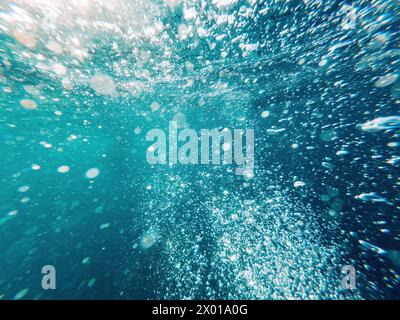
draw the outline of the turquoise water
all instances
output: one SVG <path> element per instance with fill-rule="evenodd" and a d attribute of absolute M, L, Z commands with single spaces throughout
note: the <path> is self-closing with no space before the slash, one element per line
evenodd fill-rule
<path fill-rule="evenodd" d="M 378 1 L 323 1 L 147 0 L 116 1 L 4 0 L 0 2 L 0 230 L 0 299 L 389 299 L 399 298 L 400 249 L 399 244 L 399 167 L 400 93 L 399 2 L 395 0 Z M 170 120 L 176 121 L 180 129 L 254 129 L 255 166 L 249 175 L 235 175 L 236 164 L 150 165 L 145 158 L 151 142 L 145 140 L 147 132 L 158 127 L 167 132 Z M 56 290 L 44 290 L 41 285 L 44 265 L 53 265 L 56 271 Z M 348 264 L 356 269 L 356 286 L 352 291 L 342 287 L 342 268 Z"/>

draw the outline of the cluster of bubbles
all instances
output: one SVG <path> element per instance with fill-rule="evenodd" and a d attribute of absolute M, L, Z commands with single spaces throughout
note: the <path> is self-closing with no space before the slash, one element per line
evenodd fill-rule
<path fill-rule="evenodd" d="M 59 297 L 166 298 L 298 299 L 339 298 L 395 298 L 400 280 L 399 192 L 400 74 L 400 7 L 397 0 L 357 0 L 350 5 L 335 1 L 291 0 L 154 0 L 69 0 L 9 0 L 0 2 L 0 117 L 2 144 L 0 230 L 5 236 L 0 260 L 8 262 L 4 272 L 0 272 L 0 298 L 46 298 L 46 293 L 35 291 L 37 279 L 30 272 L 44 255 L 50 254 L 54 261 L 63 261 L 74 270 L 82 270 L 82 276 L 71 275 L 70 287 L 57 289 Z M 145 136 L 147 129 L 167 126 L 169 120 L 177 121 L 179 128 L 253 128 L 256 136 L 256 166 L 253 174 L 243 177 L 234 175 L 234 167 L 149 166 L 145 161 Z M 355 265 L 359 286 L 351 291 L 343 289 L 341 269 L 345 265 Z M 100 272 L 94 266 L 100 261 L 103 268 L 113 268 L 119 271 Z M 109 286 L 116 286 L 115 293 L 109 293 Z"/>

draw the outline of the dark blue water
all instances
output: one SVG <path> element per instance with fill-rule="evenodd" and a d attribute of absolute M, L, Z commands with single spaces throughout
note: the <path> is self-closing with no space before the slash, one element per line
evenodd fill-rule
<path fill-rule="evenodd" d="M 192 1 L 169 0 L 161 1 L 71 1 L 17 0 L 0 2 L 0 237 L 0 299 L 395 299 L 399 298 L 400 264 L 399 230 L 400 92 L 399 1 L 242 1 L 226 0 Z M 171 120 L 177 121 L 179 129 L 254 129 L 255 167 L 249 176 L 235 175 L 236 165 L 150 165 L 145 158 L 151 143 L 145 140 L 147 132 L 158 127 L 167 132 Z M 42 289 L 42 268 L 46 265 L 55 266 L 56 290 Z M 342 268 L 348 264 L 356 270 L 356 287 L 350 291 L 342 286 Z"/>

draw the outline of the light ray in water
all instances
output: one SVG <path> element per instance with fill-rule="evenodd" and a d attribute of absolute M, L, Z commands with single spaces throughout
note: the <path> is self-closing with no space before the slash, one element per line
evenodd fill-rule
<path fill-rule="evenodd" d="M 400 51 L 398 47 L 400 8 L 395 0 L 352 1 L 351 5 L 338 1 L 176 0 L 70 0 L 6 0 L 0 2 L 0 130 L 1 134 L 0 193 L 0 299 L 400 299 L 399 209 L 400 181 L 399 161 L 400 131 Z M 57 270 L 57 290 L 42 290 L 40 269 L 49 264 Z M 172 121 L 176 135 L 164 134 L 166 155 L 157 153 L 160 141 L 146 142 L 147 132 L 167 132 Z M 354 267 L 358 286 L 351 290 L 343 286 L 344 266 Z M 198 133 L 205 129 L 219 136 L 205 145 Z M 246 141 L 238 146 L 234 135 L 245 136 L 254 129 L 254 144 Z M 248 168 L 240 165 L 241 156 L 251 155 Z M 164 161 L 146 162 L 147 152 Z M 183 165 L 181 158 L 192 160 Z"/>

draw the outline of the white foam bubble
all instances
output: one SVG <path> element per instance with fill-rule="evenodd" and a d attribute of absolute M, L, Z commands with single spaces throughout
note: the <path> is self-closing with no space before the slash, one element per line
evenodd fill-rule
<path fill-rule="evenodd" d="M 97 168 L 93 168 L 89 169 L 86 173 L 86 177 L 89 179 L 93 179 L 97 177 L 100 173 L 100 170 Z"/>
<path fill-rule="evenodd" d="M 25 46 L 31 49 L 35 48 L 37 41 L 35 37 L 31 34 L 25 32 L 19 31 L 14 31 L 13 33 L 13 37 L 19 42 Z"/>
<path fill-rule="evenodd" d="M 91 78 L 90 82 L 90 86 L 98 93 L 102 95 L 114 95 L 116 92 L 116 87 L 113 78 L 108 75 L 101 73 L 97 73 Z"/>
<path fill-rule="evenodd" d="M 49 50 L 56 54 L 60 54 L 63 53 L 63 49 L 61 45 L 56 41 L 49 41 L 46 46 Z"/>
<path fill-rule="evenodd" d="M 21 101 L 21 105 L 24 109 L 28 110 L 32 110 L 37 108 L 37 106 L 38 106 L 36 102 L 30 99 L 24 99 L 22 100 Z"/>
<path fill-rule="evenodd" d="M 153 111 L 157 111 L 160 107 L 160 106 L 157 102 L 153 102 L 150 106 L 150 107 L 152 110 Z"/>
<path fill-rule="evenodd" d="M 261 115 L 262 118 L 267 118 L 270 114 L 270 112 L 266 110 L 262 112 Z"/>
<path fill-rule="evenodd" d="M 398 76 L 396 73 L 392 73 L 385 75 L 378 78 L 378 80 L 374 82 L 375 87 L 381 88 L 386 87 L 392 84 L 397 80 Z"/>
<path fill-rule="evenodd" d="M 69 171 L 70 169 L 70 167 L 66 165 L 63 165 L 61 166 L 56 170 L 60 173 L 65 173 Z"/>
<path fill-rule="evenodd" d="M 364 131 L 371 132 L 376 132 L 384 130 L 392 130 L 400 128 L 400 116 L 389 116 L 387 117 L 379 117 L 367 122 L 360 125 L 359 126 L 360 129 Z"/>
<path fill-rule="evenodd" d="M 305 186 L 305 183 L 302 181 L 295 181 L 293 185 L 297 188 L 297 187 L 301 187 Z"/>

